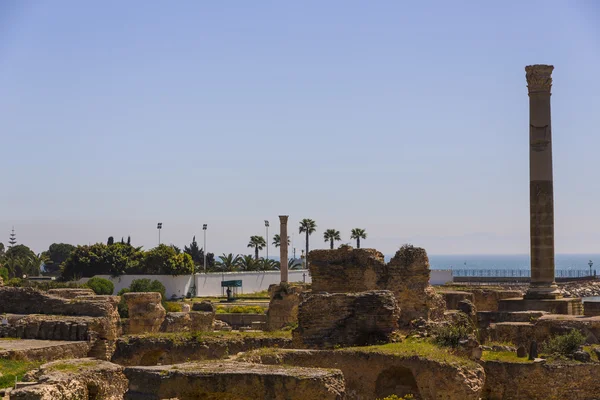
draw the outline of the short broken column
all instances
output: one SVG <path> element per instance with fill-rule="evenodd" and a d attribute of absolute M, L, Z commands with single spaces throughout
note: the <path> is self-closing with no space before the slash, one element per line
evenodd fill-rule
<path fill-rule="evenodd" d="M 151 292 L 135 293 L 125 293 L 123 296 L 128 308 L 129 316 L 127 331 L 128 334 L 134 334 L 158 332 L 166 316 L 166 312 L 161 303 L 162 297 L 160 293 Z"/>
<path fill-rule="evenodd" d="M 286 215 L 279 216 L 280 222 L 280 267 L 281 283 L 285 283 L 288 282 L 288 239 L 287 226 L 288 216 Z"/>

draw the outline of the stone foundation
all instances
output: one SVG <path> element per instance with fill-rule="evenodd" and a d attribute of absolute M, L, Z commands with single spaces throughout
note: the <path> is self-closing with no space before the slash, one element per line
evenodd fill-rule
<path fill-rule="evenodd" d="M 339 370 L 295 367 L 288 366 L 283 367 L 223 361 L 217 362 L 193 363 L 152 367 L 127 367 L 124 372 L 129 380 L 129 390 L 125 396 L 125 400 L 156 399 L 172 399 L 185 400 L 208 399 L 227 399 L 236 400 L 253 399 L 276 400 L 340 400 L 345 398 L 345 389 L 343 376 Z"/>
<path fill-rule="evenodd" d="M 47 362 L 60 359 L 83 358 L 87 357 L 90 347 L 89 342 L 77 341 L 73 342 L 63 341 L 33 340 L 8 340 L 1 342 L 0 355 L 0 359 L 35 361 L 42 361 Z"/>
<path fill-rule="evenodd" d="M 329 294 L 307 293 L 302 295 L 302 300 L 299 307 L 298 327 L 294 332 L 294 338 L 300 346 L 330 348 L 336 346 L 347 346 L 366 345 L 389 341 L 389 336 L 398 328 L 398 320 L 399 310 L 393 293 L 389 291 L 370 291 L 357 293 L 341 293 Z"/>
<path fill-rule="evenodd" d="M 486 374 L 486 379 L 482 398 L 488 400 L 520 400 L 524 399 L 537 400 L 591 400 L 599 398 L 600 388 L 600 382 L 597 378 L 600 374 L 600 364 L 580 363 L 572 363 L 567 365 L 538 363 L 505 363 L 490 361 L 483 364 Z"/>
<path fill-rule="evenodd" d="M 214 336 L 178 335 L 169 334 L 146 336 L 135 336 L 119 339 L 116 344 L 116 348 L 112 361 L 119 364 L 130 366 L 134 365 L 147 366 L 173 364 L 189 361 L 197 361 L 219 359 L 239 353 L 261 348 L 288 348 L 292 346 L 291 339 L 287 338 L 267 337 L 250 337 L 239 334 L 230 333 L 223 337 Z"/>
<path fill-rule="evenodd" d="M 510 299 L 503 299 L 498 302 L 498 311 L 510 312 L 535 310 L 536 311 L 545 311 L 554 314 L 579 315 L 583 315 L 583 304 L 580 298 L 544 299 L 539 300 L 519 298 L 514 298 Z"/>
<path fill-rule="evenodd" d="M 287 284 L 281 285 L 271 285 L 269 288 L 270 301 L 267 316 L 266 330 L 272 331 L 280 329 L 286 326 L 297 324 L 298 320 L 298 309 L 300 302 L 300 294 L 304 289 L 299 286 L 294 286 Z"/>
<path fill-rule="evenodd" d="M 444 299 L 429 286 L 430 272 L 428 257 L 424 249 L 410 246 L 403 246 L 387 264 L 385 264 L 383 254 L 373 249 L 354 249 L 348 245 L 335 250 L 314 250 L 310 252 L 309 258 L 313 292 L 343 293 L 376 290 L 389 290 L 393 292 L 401 311 L 400 320 L 405 324 L 416 318 L 433 319 L 442 319 L 445 308 Z"/>

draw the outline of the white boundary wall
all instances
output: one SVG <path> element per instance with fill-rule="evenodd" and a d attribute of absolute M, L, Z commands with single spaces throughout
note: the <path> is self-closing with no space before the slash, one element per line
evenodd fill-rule
<path fill-rule="evenodd" d="M 220 296 L 222 293 L 220 284 L 222 280 L 242 280 L 243 286 L 239 292 L 244 293 L 250 293 L 267 290 L 270 285 L 280 283 L 280 271 L 267 271 L 265 272 L 239 272 L 195 274 L 197 296 Z M 150 275 L 124 275 L 117 277 L 112 277 L 108 275 L 97 275 L 99 277 L 111 280 L 115 288 L 114 295 L 124 288 L 128 288 L 134 279 L 145 279 L 158 280 L 166 287 L 166 295 L 169 299 L 174 295 L 178 297 L 186 296 L 192 285 L 192 276 Z M 448 282 L 452 282 L 452 270 L 432 270 L 430 280 L 431 285 L 442 285 Z M 290 270 L 288 282 L 302 282 L 311 283 L 311 278 L 307 270 Z M 82 278 L 78 282 L 83 284 L 91 278 Z"/>
<path fill-rule="evenodd" d="M 195 274 L 197 296 L 221 296 L 221 280 L 242 280 L 242 287 L 239 293 L 249 293 L 256 292 L 268 289 L 269 285 L 280 283 L 280 271 L 268 271 L 264 272 L 238 272 Z M 114 295 L 124 288 L 128 288 L 133 280 L 138 279 L 143 279 L 158 280 L 165 286 L 167 299 L 174 295 L 178 297 L 186 296 L 192 286 L 192 275 L 181 276 L 161 275 L 124 275 L 117 277 L 112 277 L 108 275 L 97 275 L 97 277 L 107 279 L 113 282 L 114 286 Z M 303 282 L 310 283 L 311 279 L 307 270 L 293 270 L 288 272 L 288 278 L 289 282 Z M 86 282 L 91 278 L 82 278 L 77 282 L 82 283 Z"/>

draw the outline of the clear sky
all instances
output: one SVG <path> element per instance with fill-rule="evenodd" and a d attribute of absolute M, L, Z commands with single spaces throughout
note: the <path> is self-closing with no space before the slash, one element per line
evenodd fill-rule
<path fill-rule="evenodd" d="M 539 63 L 555 64 L 552 104 L 555 184 L 556 250 L 563 253 L 600 252 L 600 166 L 600 3 L 596 1 L 346 1 L 148 1 L 0 0 L 0 158 L 3 174 L 0 190 L 0 241 L 6 243 L 13 224 L 19 241 L 40 252 L 54 242 L 84 244 L 131 235 L 133 244 L 150 248 L 157 244 L 156 222 L 163 221 L 162 242 L 184 246 L 196 234 L 201 241 L 203 223 L 208 223 L 208 251 L 246 253 L 249 235 L 264 235 L 264 219 L 271 220 L 270 236 L 279 230 L 278 214 L 288 214 L 298 255 L 304 244 L 296 229 L 301 218 L 314 218 L 319 226 L 310 247 L 324 247 L 323 230 L 336 227 L 348 243 L 350 228 L 364 227 L 370 236 L 363 244 L 390 254 L 406 241 L 426 248 L 430 254 L 527 253 L 529 248 L 528 103 L 524 65 Z"/>

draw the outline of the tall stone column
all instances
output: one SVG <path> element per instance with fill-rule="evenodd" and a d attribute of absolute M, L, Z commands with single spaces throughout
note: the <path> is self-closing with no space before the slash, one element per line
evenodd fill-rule
<path fill-rule="evenodd" d="M 281 283 L 288 282 L 288 233 L 287 226 L 288 216 L 286 215 L 284 216 L 279 216 L 280 222 L 280 265 Z"/>
<path fill-rule="evenodd" d="M 554 238 L 553 172 L 552 164 L 551 111 L 550 101 L 552 81 L 551 75 L 554 67 L 550 65 L 532 65 L 525 67 L 529 98 L 530 110 L 530 208 L 531 284 L 525 296 L 526 299 L 555 299 L 561 297 L 555 281 L 554 271 L 555 267 Z"/>

